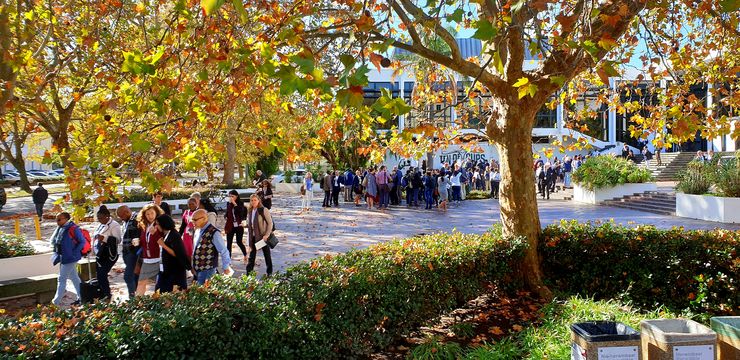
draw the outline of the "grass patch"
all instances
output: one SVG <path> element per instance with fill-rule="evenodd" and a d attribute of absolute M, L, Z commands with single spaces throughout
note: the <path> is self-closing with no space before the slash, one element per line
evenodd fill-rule
<path fill-rule="evenodd" d="M 486 359 L 490 360 L 503 359 L 570 359 L 571 343 L 571 336 L 570 325 L 574 323 L 592 320 L 606 320 L 622 322 L 638 330 L 641 320 L 658 318 L 691 317 L 691 314 L 677 314 L 666 311 L 662 308 L 651 312 L 642 312 L 626 304 L 615 300 L 601 301 L 596 301 L 579 297 L 572 297 L 564 301 L 556 301 L 547 305 L 541 310 L 544 316 L 541 324 L 537 326 L 530 326 L 513 336 L 500 342 L 470 349 L 466 355 L 465 359 Z"/>

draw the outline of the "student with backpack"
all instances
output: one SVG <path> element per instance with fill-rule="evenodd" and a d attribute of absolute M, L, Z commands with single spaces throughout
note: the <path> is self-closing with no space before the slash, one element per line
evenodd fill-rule
<path fill-rule="evenodd" d="M 56 216 L 56 221 L 58 226 L 51 238 L 51 244 L 55 250 L 52 259 L 54 265 L 60 264 L 60 269 L 57 287 L 56 294 L 52 301 L 53 304 L 59 306 L 66 291 L 67 280 L 71 280 L 75 288 L 77 300 L 72 305 L 80 304 L 80 286 L 81 280 L 77 271 L 77 263 L 90 249 L 90 244 L 80 227 L 72 222 L 70 214 L 65 211 Z M 87 252 L 83 253 L 86 248 Z"/>
<path fill-rule="evenodd" d="M 122 233 L 120 224 L 112 220 L 110 212 L 104 204 L 96 213 L 99 224 L 93 235 L 95 246 L 94 246 L 96 257 L 96 275 L 103 299 L 110 300 L 112 296 L 108 276 L 112 268 L 118 259 L 118 245 L 121 241 Z"/>

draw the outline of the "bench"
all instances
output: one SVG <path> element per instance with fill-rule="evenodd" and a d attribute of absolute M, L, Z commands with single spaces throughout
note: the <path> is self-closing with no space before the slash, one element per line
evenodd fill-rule
<path fill-rule="evenodd" d="M 49 274 L 16 279 L 0 281 L 0 300 L 7 300 L 22 297 L 35 295 L 37 303 L 42 304 L 51 302 L 56 292 L 58 278 L 59 274 Z"/>

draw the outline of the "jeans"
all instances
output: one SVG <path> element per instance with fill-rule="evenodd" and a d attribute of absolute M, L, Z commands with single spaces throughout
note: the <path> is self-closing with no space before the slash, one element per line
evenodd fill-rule
<path fill-rule="evenodd" d="M 124 244 L 122 252 L 123 260 L 125 264 L 124 279 L 129 293 L 129 297 L 133 297 L 135 293 L 138 281 L 138 276 L 134 272 L 136 264 L 138 257 L 135 251 L 127 250 L 131 246 L 129 245 Z"/>
<path fill-rule="evenodd" d="M 43 209 L 44 203 L 35 203 L 35 207 L 37 215 L 38 215 L 39 219 L 42 219 L 43 211 Z"/>
<path fill-rule="evenodd" d="M 237 226 L 227 233 L 227 247 L 230 257 L 232 253 L 232 247 L 235 234 L 236 236 L 237 244 L 245 257 L 247 254 L 246 248 L 243 239 L 244 232 L 244 228 L 240 226 Z"/>
<path fill-rule="evenodd" d="M 433 191 L 432 189 L 428 188 L 424 190 L 425 203 L 426 203 L 425 209 L 430 209 L 434 206 Z"/>
<path fill-rule="evenodd" d="M 256 248 L 254 244 L 256 242 L 254 238 L 250 242 L 250 250 L 248 262 L 246 269 L 246 272 L 249 273 L 253 271 L 255 265 L 256 255 Z M 273 271 L 273 267 L 271 257 L 270 247 L 266 245 L 262 248 L 263 254 L 265 258 L 266 268 L 267 266 L 266 273 L 269 275 L 271 275 Z"/>
<path fill-rule="evenodd" d="M 330 207 L 331 205 L 331 192 L 325 190 L 324 193 L 324 199 L 322 205 L 324 207 Z"/>
<path fill-rule="evenodd" d="M 418 203 L 418 197 L 419 189 L 415 188 L 411 188 L 413 189 L 407 189 L 407 206 L 417 205 Z"/>
<path fill-rule="evenodd" d="M 452 200 L 455 201 L 461 201 L 461 186 L 452 186 Z"/>
<path fill-rule="evenodd" d="M 60 264 L 60 270 L 56 294 L 52 301 L 52 303 L 56 305 L 60 305 L 62 299 L 66 291 L 67 280 L 71 280 L 75 288 L 76 293 L 78 302 L 80 299 L 80 285 L 81 281 L 78 274 L 77 269 L 77 262 L 66 264 Z"/>
<path fill-rule="evenodd" d="M 379 203 L 378 207 L 381 208 L 388 207 L 389 203 L 389 191 L 385 188 L 389 185 L 385 184 L 387 185 L 379 185 Z"/>
<path fill-rule="evenodd" d="M 216 273 L 216 268 L 211 268 L 213 269 L 203 270 L 196 273 L 196 279 L 198 284 L 203 285 L 209 278 L 213 277 Z"/>
<path fill-rule="evenodd" d="M 109 261 L 98 261 L 96 265 L 96 275 L 101 292 L 103 297 L 110 297 L 111 295 L 110 285 L 108 276 L 115 262 Z"/>
<path fill-rule="evenodd" d="M 497 198 L 499 197 L 499 190 L 500 182 L 498 181 L 491 181 L 491 189 L 492 187 L 491 193 L 492 197 Z"/>
<path fill-rule="evenodd" d="M 565 172 L 564 181 L 564 187 L 570 187 L 571 185 L 571 174 L 573 174 L 569 171 L 570 172 Z"/>

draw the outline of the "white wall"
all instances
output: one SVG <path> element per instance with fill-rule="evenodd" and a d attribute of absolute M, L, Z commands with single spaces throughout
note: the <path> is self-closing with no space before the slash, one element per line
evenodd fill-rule
<path fill-rule="evenodd" d="M 53 166 L 41 163 L 44 153 L 52 148 L 51 138 L 47 137 L 27 141 L 23 146 L 22 153 L 25 160 L 25 166 L 27 170 L 51 170 Z M 14 166 L 5 160 L 2 166 L 3 172 L 11 170 L 16 170 Z"/>

